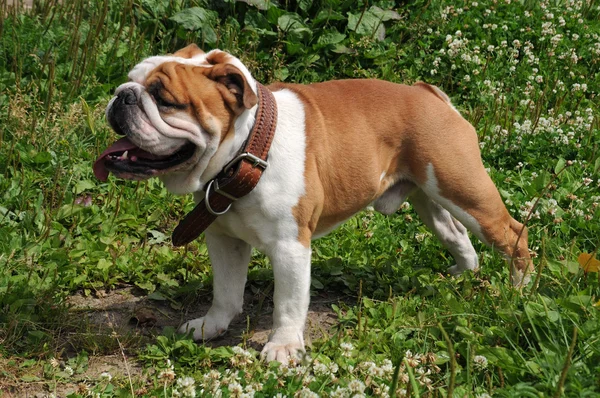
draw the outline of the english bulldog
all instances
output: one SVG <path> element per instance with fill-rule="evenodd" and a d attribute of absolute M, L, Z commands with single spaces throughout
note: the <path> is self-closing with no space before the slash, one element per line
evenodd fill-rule
<path fill-rule="evenodd" d="M 424 223 L 434 232 L 457 262 L 447 270 L 453 275 L 478 268 L 478 256 L 467 234 L 467 228 L 479 239 L 510 259 L 512 283 L 517 286 L 526 285 L 533 268 L 527 245 L 527 229 L 510 215 L 482 163 L 475 129 L 453 106 L 448 96 L 437 87 L 420 82 L 410 86 L 375 80 L 340 80 L 306 85 L 278 83 L 267 86 L 277 104 L 276 128 L 268 156 L 268 166 L 253 191 L 238 200 L 204 232 L 214 274 L 213 304 L 204 317 L 191 320 L 179 328 L 181 332 L 193 331 L 194 340 L 209 339 L 225 332 L 234 317 L 242 311 L 243 296 L 252 246 L 269 256 L 274 272 L 274 308 L 272 333 L 262 352 L 264 359 L 282 361 L 304 350 L 304 329 L 309 303 L 311 264 L 311 241 L 328 233 L 369 204 L 382 214 L 394 214 L 405 200 L 409 200 Z M 257 82 L 239 59 L 224 51 L 215 50 L 205 53 L 193 44 L 171 55 L 150 57 L 135 66 L 128 75 L 130 81 L 118 87 L 106 110 L 107 119 L 114 132 L 126 136 L 104 152 L 93 167 L 98 178 L 106 179 L 109 172 L 126 179 L 160 178 L 168 190 L 176 194 L 193 194 L 197 203 L 204 197 L 206 186 L 236 155 L 245 142 L 255 122 L 258 99 Z"/>

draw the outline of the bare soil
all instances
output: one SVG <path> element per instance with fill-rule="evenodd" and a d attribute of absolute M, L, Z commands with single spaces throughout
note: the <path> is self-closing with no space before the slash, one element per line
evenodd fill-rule
<path fill-rule="evenodd" d="M 78 389 L 85 388 L 82 384 L 95 385 L 99 379 L 101 373 L 108 372 L 115 378 L 128 382 L 130 377 L 133 381 L 146 379 L 141 365 L 136 362 L 137 353 L 167 326 L 177 327 L 187 320 L 203 316 L 210 306 L 210 294 L 200 298 L 198 302 L 180 310 L 173 309 L 168 300 L 160 301 L 150 299 L 136 288 L 131 286 L 126 286 L 107 292 L 100 291 L 89 298 L 79 293 L 68 298 L 69 312 L 81 325 L 81 332 L 73 332 L 65 337 L 63 357 L 71 356 L 84 349 L 89 353 L 89 360 L 87 370 L 70 378 L 72 382 L 55 384 L 43 378 L 43 365 L 48 361 L 41 361 L 35 366 L 25 369 L 21 368 L 18 361 L 0 358 L 0 397 L 46 397 L 50 393 L 56 393 L 57 397 L 63 397 Z M 247 292 L 245 296 L 244 312 L 234 320 L 225 334 L 205 343 L 213 347 L 237 345 L 245 339 L 246 345 L 260 351 L 268 339 L 272 321 L 272 299 L 262 294 L 254 294 Z M 316 339 L 329 337 L 329 331 L 338 320 L 330 305 L 348 299 L 339 295 L 326 296 L 326 294 L 312 298 L 307 321 L 305 335 L 307 346 Z M 38 377 L 40 381 L 24 381 L 23 377 Z M 96 353 L 94 347 L 100 348 Z"/>

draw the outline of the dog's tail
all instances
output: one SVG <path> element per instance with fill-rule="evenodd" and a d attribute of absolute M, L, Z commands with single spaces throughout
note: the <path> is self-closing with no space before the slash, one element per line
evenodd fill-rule
<path fill-rule="evenodd" d="M 414 86 L 420 87 L 426 89 L 448 105 L 456 111 L 455 107 L 453 105 L 450 100 L 449 96 L 436 86 L 428 84 L 424 82 L 419 81 L 414 84 Z"/>

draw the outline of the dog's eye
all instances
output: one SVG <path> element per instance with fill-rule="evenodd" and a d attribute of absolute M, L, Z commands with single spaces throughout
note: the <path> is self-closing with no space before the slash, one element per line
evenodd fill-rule
<path fill-rule="evenodd" d="M 173 102 L 174 98 L 170 95 L 165 95 L 165 92 L 157 91 L 153 96 L 158 107 L 162 110 L 166 111 L 174 109 L 186 109 L 187 105 Z"/>
<path fill-rule="evenodd" d="M 177 104 L 174 104 L 163 98 L 162 96 L 158 95 L 154 97 L 157 105 L 161 107 L 168 108 L 172 108 L 177 107 Z"/>

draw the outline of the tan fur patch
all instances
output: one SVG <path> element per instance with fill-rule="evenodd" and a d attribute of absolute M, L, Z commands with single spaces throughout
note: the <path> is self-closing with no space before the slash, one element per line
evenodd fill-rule
<path fill-rule="evenodd" d="M 192 58 L 197 55 L 204 54 L 205 52 L 199 48 L 196 44 L 191 44 L 179 50 L 172 55 L 183 58 Z"/>
<path fill-rule="evenodd" d="M 530 269 L 530 261 L 525 238 L 516 243 L 516 231 L 520 224 L 511 218 L 496 188 L 484 169 L 474 128 L 451 107 L 448 96 L 436 87 L 424 83 L 408 86 L 373 80 L 343 80 L 308 85 L 278 84 L 270 86 L 274 90 L 287 89 L 293 91 L 304 103 L 306 118 L 305 194 L 293 211 L 299 227 L 299 240 L 308 247 L 311 237 L 329 230 L 354 214 L 379 197 L 398 181 L 404 180 L 420 186 L 427 182 L 427 165 L 432 165 L 436 173 L 440 194 L 474 218 L 479 224 L 487 241 L 509 256 L 521 259 L 515 261 L 518 269 Z"/>

